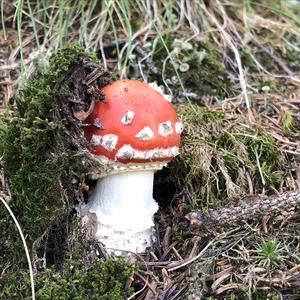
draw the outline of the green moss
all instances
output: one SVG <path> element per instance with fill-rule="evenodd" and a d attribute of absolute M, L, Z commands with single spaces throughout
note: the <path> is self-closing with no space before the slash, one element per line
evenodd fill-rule
<path fill-rule="evenodd" d="M 71 64 L 78 60 L 78 56 L 85 56 L 95 60 L 95 55 L 85 53 L 82 47 L 75 47 L 62 49 L 51 57 L 49 66 L 46 70 L 35 73 L 19 91 L 15 99 L 18 108 L 9 107 L 4 115 L 0 119 L 0 135 L 1 139 L 0 154 L 3 158 L 5 172 L 9 180 L 12 197 L 9 204 L 20 224 L 25 235 L 32 256 L 37 255 L 39 248 L 47 249 L 47 241 L 53 232 L 62 240 L 55 246 L 61 249 L 54 249 L 62 257 L 67 247 L 66 243 L 68 223 L 71 219 L 70 212 L 82 197 L 80 183 L 87 172 L 82 159 L 75 149 L 65 144 L 68 137 L 66 131 L 68 124 L 59 115 L 58 108 L 64 100 L 61 94 L 68 90 L 64 86 L 59 90 L 54 87 L 66 72 Z M 17 231 L 9 215 L 1 205 L 0 210 L 0 231 L 6 233 L 0 237 L 0 266 L 10 265 L 9 270 L 12 272 L 27 266 L 21 241 L 18 238 Z"/>
<path fill-rule="evenodd" d="M 233 95 L 234 90 L 226 74 L 224 65 L 216 48 L 208 39 L 204 42 L 194 41 L 185 42 L 178 40 L 172 35 L 167 35 L 163 37 L 164 39 L 164 43 L 171 53 L 171 58 L 165 66 L 164 75 L 169 85 L 175 93 L 181 90 L 181 80 L 183 85 L 188 93 L 195 94 L 194 99 L 200 101 L 202 96 L 209 96 L 214 98 L 217 100 Z M 154 61 L 161 62 L 163 63 L 156 66 L 160 69 L 160 73 L 163 72 L 162 66 L 165 59 L 169 56 L 162 42 L 158 41 L 153 57 Z M 161 75 L 157 77 L 150 78 L 162 84 Z M 183 98 L 184 95 L 178 94 L 176 98 Z M 179 79 L 174 68 L 176 69 L 180 77 L 180 80 Z"/>
<path fill-rule="evenodd" d="M 36 295 L 38 300 L 42 300 L 59 299 L 63 300 L 70 299 L 82 300 L 89 299 L 99 299 L 99 297 L 104 300 L 119 300 L 124 299 L 129 296 L 132 290 L 126 286 L 126 282 L 132 277 L 135 270 L 135 265 L 130 265 L 121 258 L 116 258 L 102 262 L 98 262 L 88 269 L 72 268 L 65 269 L 60 275 L 52 269 L 48 269 L 44 274 L 40 274 L 36 279 L 35 285 Z M 0 293 L 0 299 L 31 299 L 31 291 L 29 277 L 27 273 L 21 271 L 14 274 L 10 280 L 10 283 L 4 286 Z"/>
<path fill-rule="evenodd" d="M 258 126 L 254 126 L 255 131 L 255 135 L 249 136 L 245 135 L 242 139 L 247 151 L 250 163 L 249 167 L 251 168 L 255 185 L 257 190 L 261 191 L 263 187 L 262 176 L 266 181 L 265 186 L 276 186 L 280 182 L 281 172 L 280 166 L 282 161 L 280 153 L 277 149 L 273 138 L 261 128 Z"/>
<path fill-rule="evenodd" d="M 232 114 L 221 113 L 196 106 L 192 108 L 188 105 L 179 105 L 178 112 L 182 117 L 187 132 L 183 137 L 181 153 L 173 165 L 172 176 L 178 187 L 187 190 L 190 194 L 195 204 L 203 209 L 222 206 L 230 200 L 236 199 L 249 193 L 249 189 L 246 172 L 250 177 L 256 194 L 273 187 L 278 187 L 283 175 L 282 156 L 275 143 L 274 139 L 260 126 L 251 123 L 244 117 L 235 118 Z"/>
<path fill-rule="evenodd" d="M 215 122 L 219 121 L 223 119 L 222 114 L 215 111 L 203 110 L 202 113 L 202 119 L 207 122 Z"/>
<path fill-rule="evenodd" d="M 265 80 L 263 81 L 258 83 L 258 90 L 261 92 L 266 92 L 264 93 L 272 92 L 270 93 L 280 90 L 280 87 L 277 81 L 273 80 Z"/>
<path fill-rule="evenodd" d="M 292 115 L 288 110 L 284 110 L 284 112 L 281 120 L 283 129 L 286 131 L 293 131 L 295 128 L 295 121 Z"/>
<path fill-rule="evenodd" d="M 81 47 L 62 49 L 50 58 L 49 68 L 34 75 L 20 90 L 16 99 L 17 109 L 9 108 L 5 114 L 0 120 L 0 135 L 1 139 L 0 154 L 3 158 L 5 171 L 9 179 L 12 196 L 9 203 L 21 226 L 27 241 L 35 269 L 39 268 L 39 260 L 45 256 L 46 271 L 42 272 L 43 268 L 35 275 L 37 299 L 109 299 L 125 299 L 131 291 L 126 286 L 127 280 L 133 275 L 134 267 L 130 265 L 121 258 L 100 262 L 91 254 L 90 247 L 85 239 L 72 210 L 82 199 L 80 184 L 88 172 L 87 168 L 84 164 L 84 157 L 73 147 L 66 142 L 72 124 L 61 118 L 59 112 L 63 99 L 62 95 L 69 91 L 66 86 L 56 89 L 57 84 L 67 72 L 71 64 L 78 60 L 79 56 L 84 56 L 94 60 L 94 56 L 85 52 Z M 1 206 L 0 211 L 0 231 L 6 233 L 0 236 L 0 266 L 6 271 L 1 274 L 0 289 L 0 299 L 29 299 L 31 295 L 29 276 L 23 247 L 11 218 Z"/>
<path fill-rule="evenodd" d="M 208 95 L 220 99 L 233 95 L 233 89 L 226 75 L 224 65 L 220 62 L 222 61 L 215 47 L 209 41 L 202 43 L 198 42 L 193 45 L 193 50 L 184 50 L 180 52 L 179 60 L 188 64 L 190 69 L 186 72 L 181 72 L 180 75 L 187 88 L 192 90 L 197 93 L 199 97 Z"/>

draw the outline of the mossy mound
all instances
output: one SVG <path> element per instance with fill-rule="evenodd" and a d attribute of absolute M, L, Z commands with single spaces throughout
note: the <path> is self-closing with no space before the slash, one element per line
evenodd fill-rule
<path fill-rule="evenodd" d="M 188 192 L 195 206 L 199 206 L 203 208 L 214 208 L 225 205 L 229 200 L 237 199 L 248 194 L 268 193 L 273 187 L 277 189 L 284 175 L 283 157 L 271 135 L 261 126 L 250 123 L 246 117 L 237 116 L 232 112 L 224 112 L 213 109 L 202 108 L 195 105 L 178 105 L 177 110 L 182 119 L 185 127 L 180 155 L 172 165 L 171 176 L 177 187 Z"/>
<path fill-rule="evenodd" d="M 15 98 L 15 105 L 10 106 L 0 120 L 0 155 L 3 159 L 3 165 L 10 188 L 11 196 L 6 196 L 6 200 L 16 217 L 25 235 L 33 263 L 38 299 L 86 299 L 88 295 L 94 300 L 100 296 L 104 299 L 123 299 L 129 290 L 125 288 L 126 280 L 133 275 L 133 266 L 119 259 L 100 263 L 90 245 L 92 241 L 87 242 L 82 228 L 79 228 L 76 216 L 76 206 L 85 200 L 81 186 L 94 163 L 88 156 L 87 143 L 83 136 L 80 117 L 91 107 L 91 102 L 99 96 L 99 100 L 103 99 L 99 89 L 111 80 L 98 64 L 95 56 L 86 52 L 80 47 L 61 49 L 50 58 L 49 67 L 42 71 L 36 72 L 20 90 Z M 0 214 L 0 252 L 0 264 L 2 271 L 0 285 L 0 299 L 22 299 L 30 296 L 30 285 L 25 255 L 22 243 L 18 236 L 16 227 L 7 211 L 1 205 Z M 90 74 L 94 75 L 96 69 L 98 76 L 92 81 Z"/>
<path fill-rule="evenodd" d="M 159 71 L 157 74 L 163 74 L 164 79 L 163 83 L 161 75 L 159 77 L 151 75 L 151 80 L 156 81 L 162 85 L 167 84 L 173 95 L 174 101 L 181 103 L 186 101 L 186 97 L 198 103 L 207 98 L 217 101 L 233 95 L 235 91 L 226 71 L 222 59 L 213 43 L 207 38 L 202 41 L 187 41 L 176 39 L 173 35 L 169 35 L 164 39 L 164 43 L 159 42 L 154 53 L 153 58 L 155 62 L 162 62 L 157 67 Z M 167 89 L 166 93 L 171 93 Z M 184 91 L 181 90 L 184 86 Z M 167 52 L 166 46 L 169 50 Z"/>
<path fill-rule="evenodd" d="M 65 223 L 59 230 L 64 230 L 66 223 L 74 204 L 82 198 L 79 186 L 86 169 L 78 155 L 76 147 L 67 147 L 71 140 L 68 129 L 71 125 L 69 121 L 61 119 L 59 109 L 63 104 L 62 90 L 67 93 L 67 87 L 55 88 L 55 86 L 68 70 L 72 63 L 78 60 L 79 55 L 85 52 L 80 48 L 62 50 L 50 58 L 50 66 L 47 70 L 34 74 L 31 78 L 19 92 L 15 100 L 16 108 L 10 107 L 1 122 L 1 152 L 4 162 L 4 169 L 9 180 L 12 198 L 9 203 L 27 236 L 28 243 L 33 246 L 33 251 L 37 251 L 41 244 L 47 243 L 47 237 L 52 228 L 59 226 L 58 224 Z M 0 224 L 7 236 L 12 238 L 11 243 L 17 251 L 11 252 L 10 247 L 3 249 L 3 258 L 11 257 L 14 266 L 19 264 L 19 242 L 15 237 L 15 229 L 5 212 L 1 210 Z M 60 231 L 59 236 L 65 235 Z M 69 195 L 72 190 L 74 195 Z M 67 241 L 61 241 L 63 245 Z"/>
<path fill-rule="evenodd" d="M 35 281 L 36 287 L 36 295 L 37 299 L 49 300 L 56 299 L 66 300 L 67 299 L 76 299 L 80 300 L 89 299 L 99 299 L 99 297 L 104 300 L 119 300 L 124 299 L 132 292 L 130 288 L 126 287 L 126 283 L 133 275 L 135 269 L 135 265 L 130 265 L 121 258 L 116 258 L 102 262 L 98 262 L 87 269 L 83 269 L 77 266 L 69 265 L 63 272 L 59 274 L 53 269 L 47 269 L 45 273 L 37 277 Z M 8 284 L 4 286 L 0 293 L 1 299 L 31 299 L 31 291 L 28 273 L 24 271 L 18 271 L 12 275 Z"/>

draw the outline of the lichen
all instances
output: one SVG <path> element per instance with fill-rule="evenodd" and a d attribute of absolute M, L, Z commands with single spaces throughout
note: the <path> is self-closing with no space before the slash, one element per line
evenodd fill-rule
<path fill-rule="evenodd" d="M 176 39 L 173 35 L 169 35 L 164 38 L 164 43 L 158 41 L 153 57 L 156 62 L 162 62 L 159 66 L 157 64 L 159 77 L 155 75 L 151 75 L 151 80 L 163 85 L 167 83 L 173 94 L 173 101 L 178 102 L 184 102 L 186 97 L 197 102 L 201 102 L 204 98 L 208 97 L 216 101 L 234 95 L 234 89 L 226 73 L 222 60 L 215 47 L 208 38 L 204 41 L 184 41 Z M 182 86 L 186 89 L 182 92 Z M 162 81 L 163 76 L 166 79 Z M 169 53 L 166 51 L 167 46 Z M 170 58 L 166 61 L 166 57 Z"/>

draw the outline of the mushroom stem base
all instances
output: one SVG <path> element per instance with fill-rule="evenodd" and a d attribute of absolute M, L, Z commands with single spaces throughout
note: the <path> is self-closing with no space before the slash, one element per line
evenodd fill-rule
<path fill-rule="evenodd" d="M 144 252 L 147 247 L 151 246 L 153 239 L 153 216 L 159 207 L 152 196 L 153 190 L 153 184 L 154 170 L 139 170 L 134 172 L 115 174 L 99 179 L 95 188 L 90 195 L 89 201 L 84 210 L 84 220 L 94 236 L 100 241 L 104 243 L 108 250 L 120 253 L 128 251 L 138 253 Z"/>

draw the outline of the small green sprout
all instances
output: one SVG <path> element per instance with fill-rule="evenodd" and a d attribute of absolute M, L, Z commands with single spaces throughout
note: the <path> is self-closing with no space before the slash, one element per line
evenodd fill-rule
<path fill-rule="evenodd" d="M 292 131 L 294 128 L 294 119 L 291 113 L 287 110 L 285 110 L 283 115 L 282 118 L 282 125 L 284 130 L 287 131 Z"/>
<path fill-rule="evenodd" d="M 274 267 L 278 266 L 281 262 L 283 258 L 281 254 L 282 250 L 280 243 L 275 239 L 272 238 L 267 240 L 262 240 L 261 244 L 257 245 L 256 249 L 253 251 L 257 254 L 254 258 L 258 261 L 257 262 L 264 267 Z"/>

